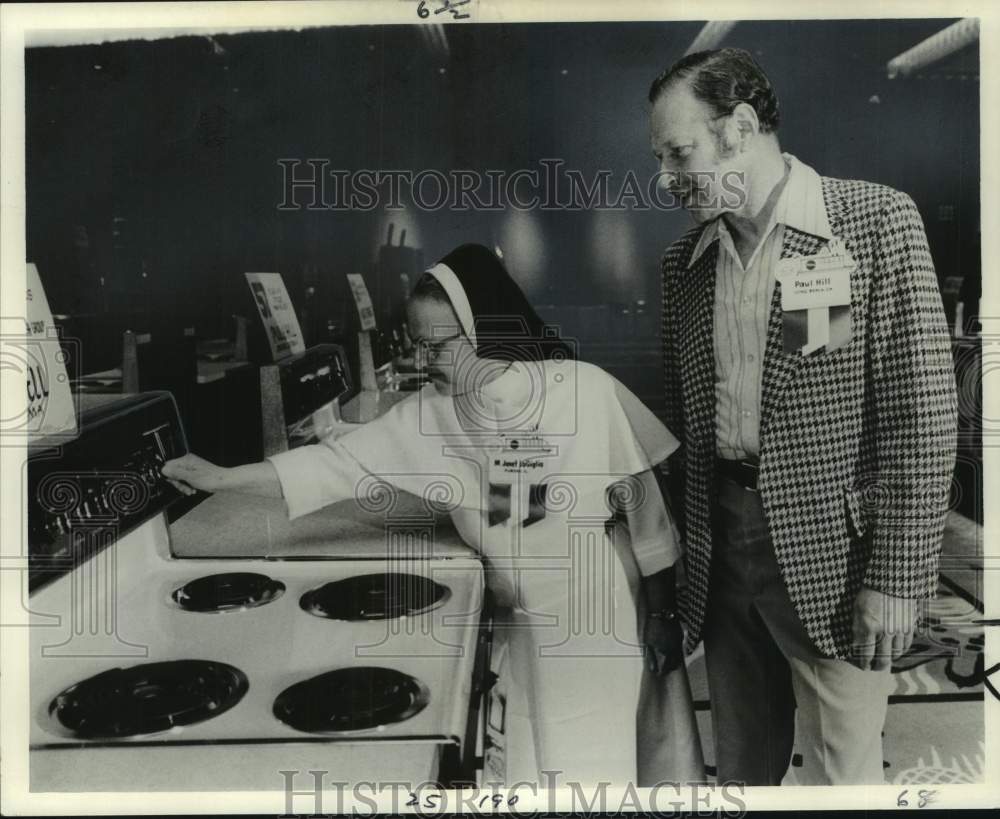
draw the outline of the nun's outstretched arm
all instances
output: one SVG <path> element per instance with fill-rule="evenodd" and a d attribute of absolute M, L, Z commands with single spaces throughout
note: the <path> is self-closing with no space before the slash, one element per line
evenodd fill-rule
<path fill-rule="evenodd" d="M 357 488 L 367 474 L 338 441 L 328 437 L 318 444 L 304 446 L 268 457 L 268 462 L 280 483 L 281 493 L 285 500 L 290 520 L 302 516 L 332 503 L 355 497 Z"/>
<path fill-rule="evenodd" d="M 162 474 L 181 492 L 190 495 L 196 490 L 208 492 L 229 491 L 260 496 L 278 498 L 282 497 L 282 488 L 276 471 L 268 461 L 233 467 L 221 467 L 190 453 L 178 458 L 167 461 L 162 468 Z"/>
<path fill-rule="evenodd" d="M 162 469 L 163 474 L 181 493 L 190 494 L 197 490 L 213 493 L 223 491 L 285 499 L 290 518 L 295 518 L 337 501 L 353 497 L 355 488 L 365 474 L 334 440 L 330 439 L 320 444 L 302 447 L 273 456 L 264 461 L 235 467 L 221 467 L 192 454 L 168 461 Z"/>

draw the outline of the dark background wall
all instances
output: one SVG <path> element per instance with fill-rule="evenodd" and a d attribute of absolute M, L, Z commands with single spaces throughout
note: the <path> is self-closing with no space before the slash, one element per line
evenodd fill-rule
<path fill-rule="evenodd" d="M 390 221 L 432 261 L 463 240 L 496 245 L 533 300 L 582 339 L 583 353 L 611 367 L 656 408 L 658 260 L 664 245 L 690 224 L 686 214 L 643 211 L 407 212 L 282 211 L 282 158 L 323 158 L 342 169 L 536 169 L 541 158 L 559 158 L 588 177 L 605 168 L 618 183 L 631 170 L 644 182 L 656 169 L 648 147 L 646 91 L 653 77 L 685 52 L 701 23 L 448 25 L 446 55 L 413 26 L 349 27 L 26 50 L 27 237 L 29 260 L 37 262 L 54 312 L 93 314 L 145 311 L 191 320 L 204 338 L 230 332 L 229 315 L 244 302 L 244 271 L 280 271 L 297 305 L 308 310 L 307 336 L 331 317 L 349 325 L 353 309 L 342 280 L 345 272 L 372 274 Z M 884 65 L 894 56 L 952 22 L 948 20 L 865 21 L 740 22 L 723 42 L 750 49 L 773 79 L 782 105 L 782 147 L 827 175 L 875 180 L 909 192 L 922 210 L 940 278 L 962 276 L 979 264 L 973 250 L 979 225 L 979 55 L 975 45 L 914 77 L 887 79 Z M 607 351 L 608 334 L 642 354 Z"/>

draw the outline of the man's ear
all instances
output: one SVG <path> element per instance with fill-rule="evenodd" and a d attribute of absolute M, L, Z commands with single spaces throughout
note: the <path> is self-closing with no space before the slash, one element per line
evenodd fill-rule
<path fill-rule="evenodd" d="M 760 123 L 755 109 L 747 103 L 739 103 L 733 111 L 731 120 L 735 128 L 739 146 L 741 150 L 746 150 L 760 131 Z"/>

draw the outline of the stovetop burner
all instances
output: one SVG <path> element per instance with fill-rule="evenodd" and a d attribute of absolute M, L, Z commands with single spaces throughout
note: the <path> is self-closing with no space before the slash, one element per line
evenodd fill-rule
<path fill-rule="evenodd" d="M 240 701 L 248 689 L 247 675 L 235 667 L 222 663 L 197 660 L 178 660 L 111 669 L 67 688 L 49 704 L 49 714 L 76 737 L 84 739 L 119 738 L 153 733 L 179 726 L 197 723 L 222 714 Z"/>
<path fill-rule="evenodd" d="M 263 574 L 246 572 L 216 574 L 196 579 L 175 590 L 171 596 L 175 603 L 185 610 L 193 612 L 232 612 L 262 606 L 275 600 L 284 593 L 286 585 Z"/>
<path fill-rule="evenodd" d="M 427 705 L 429 697 L 426 687 L 413 677 L 395 670 L 381 667 L 359 667 L 340 669 L 325 673 L 293 685 L 281 693 L 274 702 L 273 713 L 282 722 L 300 731 L 320 734 L 365 730 L 392 723 L 402 722 L 418 713 Z"/>
<path fill-rule="evenodd" d="M 304 594 L 300 600 L 301 608 L 315 616 L 344 621 L 383 620 L 423 613 L 443 604 L 450 594 L 448 589 L 428 578 L 409 574 L 385 572 L 384 573 L 360 575 L 325 584 Z"/>

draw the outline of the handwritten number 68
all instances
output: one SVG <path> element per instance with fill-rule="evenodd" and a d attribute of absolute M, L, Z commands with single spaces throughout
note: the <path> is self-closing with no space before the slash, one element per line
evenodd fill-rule
<path fill-rule="evenodd" d="M 930 791 L 922 789 L 918 791 L 917 795 L 918 801 L 915 807 L 924 808 L 932 801 L 936 791 Z M 909 801 L 905 798 L 909 790 L 904 790 L 899 795 L 897 799 L 897 807 L 909 807 Z"/>

